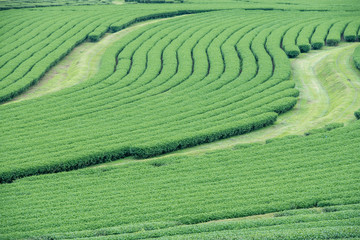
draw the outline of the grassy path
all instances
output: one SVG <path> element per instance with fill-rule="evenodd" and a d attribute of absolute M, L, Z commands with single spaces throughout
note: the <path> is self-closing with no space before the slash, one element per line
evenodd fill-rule
<path fill-rule="evenodd" d="M 125 29 L 115 33 L 108 33 L 99 41 L 94 43 L 92 42 L 85 42 L 72 50 L 70 54 L 63 59 L 55 66 L 48 71 L 37 84 L 33 86 L 27 91 L 5 104 L 21 101 L 38 97 L 66 88 L 87 80 L 96 74 L 100 66 L 101 59 L 107 48 L 127 34 L 139 28 L 149 24 L 168 19 L 167 17 L 163 19 L 157 19 L 135 24 Z"/>
<path fill-rule="evenodd" d="M 319 51 L 314 51 L 300 56 L 292 61 L 292 76 L 300 93 L 299 101 L 293 110 L 279 116 L 278 120 L 274 125 L 246 134 L 194 147 L 181 150 L 150 159 L 137 160 L 144 161 L 171 155 L 196 155 L 204 153 L 210 150 L 229 148 L 239 144 L 258 142 L 264 142 L 266 139 L 294 134 L 302 134 L 311 129 L 323 127 L 324 125 L 335 122 L 347 123 L 351 121 L 355 121 L 354 112 L 360 107 L 360 73 L 356 68 L 352 59 L 352 54 L 354 50 L 360 43 L 342 43 L 338 47 L 325 47 Z M 131 157 L 104 164 L 95 166 L 121 165 L 133 161 L 133 157 Z"/>
<path fill-rule="evenodd" d="M 198 154 L 211 150 L 232 147 L 237 144 L 257 142 L 263 142 L 267 139 L 293 134 L 302 134 L 308 130 L 321 127 L 332 122 L 347 122 L 356 120 L 353 114 L 360 106 L 360 73 L 354 65 L 352 58 L 353 51 L 360 43 L 342 43 L 337 47 L 325 47 L 321 50 L 303 54 L 292 61 L 293 78 L 300 92 L 298 104 L 290 111 L 280 116 L 275 124 L 271 126 L 246 134 L 174 152 L 166 155 L 191 154 Z M 85 42 L 77 47 L 58 64 L 54 67 L 34 86 L 25 93 L 15 98 L 8 103 L 34 98 L 72 86 L 88 79 L 95 75 L 99 69 L 101 58 L 107 48 L 127 34 L 143 26 L 159 21 L 166 20 L 166 18 L 139 23 L 116 33 L 108 34 L 97 43 Z M 102 165 L 117 164 L 122 164 L 132 160 L 128 158 L 108 163 Z"/>
<path fill-rule="evenodd" d="M 116 0 L 111 2 L 113 3 L 111 4 L 120 5 L 125 4 L 125 1 L 123 0 Z"/>

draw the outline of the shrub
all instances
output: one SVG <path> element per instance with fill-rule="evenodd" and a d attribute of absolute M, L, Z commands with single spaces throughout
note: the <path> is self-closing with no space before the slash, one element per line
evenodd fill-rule
<path fill-rule="evenodd" d="M 327 39 L 327 41 L 326 42 L 328 46 L 335 46 L 339 44 L 340 40 L 338 39 Z"/>
<path fill-rule="evenodd" d="M 311 44 L 312 49 L 317 50 L 322 48 L 324 44 L 323 42 L 315 42 Z"/>
<path fill-rule="evenodd" d="M 360 118 L 360 109 L 354 113 L 355 117 L 359 120 Z"/>
<path fill-rule="evenodd" d="M 302 53 L 305 53 L 310 51 L 311 49 L 311 45 L 309 44 L 302 44 L 297 46 L 299 47 L 299 48 Z"/>
<path fill-rule="evenodd" d="M 353 54 L 353 59 L 356 67 L 360 70 L 360 46 L 358 46 L 355 50 Z"/>

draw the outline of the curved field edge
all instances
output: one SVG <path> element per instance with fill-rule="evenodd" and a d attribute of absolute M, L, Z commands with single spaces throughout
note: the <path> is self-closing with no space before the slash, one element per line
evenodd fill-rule
<path fill-rule="evenodd" d="M 360 70 L 360 46 L 358 46 L 355 50 L 353 56 L 354 63 L 356 68 L 359 70 Z M 360 107 L 354 114 L 357 119 L 360 119 Z"/>
<path fill-rule="evenodd" d="M 9 239 L 42 236 L 48 235 L 56 239 L 90 237 L 128 239 L 159 237 L 224 230 L 228 227 L 234 230 L 250 228 L 260 230 L 264 227 L 277 226 L 283 230 L 290 228 L 312 228 L 316 226 L 322 228 L 357 224 L 359 220 L 359 204 L 357 172 L 359 167 L 357 163 L 358 155 L 360 122 L 356 121 L 343 128 L 339 128 L 329 132 L 269 142 L 263 146 L 243 146 L 229 150 L 217 150 L 205 155 L 170 157 L 149 162 L 134 162 L 126 166 L 115 166 L 93 169 L 88 168 L 75 171 L 31 177 L 18 180 L 11 184 L 0 185 L 0 211 L 7 222 L 3 221 L 2 238 Z M 223 223 L 222 221 L 210 222 L 223 219 L 234 220 Z M 207 222 L 211 225 L 196 225 Z"/>
<path fill-rule="evenodd" d="M 216 140 L 243 133 L 259 128 L 272 123 L 276 120 L 276 113 L 268 113 L 260 116 L 252 122 L 248 121 L 244 123 L 242 122 L 240 126 L 235 124 L 225 126 L 221 125 L 221 129 L 215 129 L 219 131 L 214 133 L 209 131 L 201 132 L 200 136 L 193 134 L 190 138 L 185 138 L 178 140 L 180 138 L 170 138 L 170 142 L 163 141 L 158 144 L 148 144 L 143 147 L 141 145 L 136 148 L 128 148 L 127 145 L 119 147 L 119 146 L 104 150 L 102 149 L 94 154 L 95 151 L 88 152 L 81 156 L 66 159 L 65 166 L 61 166 L 62 163 L 53 161 L 52 163 L 44 161 L 44 166 L 27 165 L 33 173 L 45 173 L 55 171 L 72 170 L 72 169 L 94 164 L 98 162 L 110 161 L 119 157 L 123 157 L 129 155 L 133 155 L 143 157 L 147 157 L 172 151 L 180 148 L 184 148 L 206 142 L 211 142 Z M 24 175 L 28 174 L 22 164 L 21 166 L 20 175 Z M 290 65 L 285 67 L 290 76 Z M 284 60 L 287 64 L 288 59 L 284 56 Z M 295 106 L 296 99 L 294 98 L 292 102 Z M 275 46 L 280 46 L 277 42 Z M 290 81 L 292 85 L 294 82 Z"/>
<path fill-rule="evenodd" d="M 358 46 L 355 50 L 353 55 L 353 59 L 356 67 L 360 70 L 360 46 Z"/>
<path fill-rule="evenodd" d="M 3 176 L 7 179 L 13 179 L 17 177 L 29 175 L 29 170 L 33 174 L 37 174 L 70 170 L 76 169 L 97 163 L 111 160 L 129 155 L 142 156 L 151 156 L 175 150 L 179 148 L 183 148 L 199 144 L 204 142 L 208 142 L 234 135 L 236 135 L 254 130 L 255 129 L 263 127 L 272 123 L 276 120 L 277 113 L 273 112 L 269 112 L 269 111 L 258 116 L 254 119 L 246 119 L 239 124 L 235 123 L 228 124 L 223 126 L 215 132 L 208 130 L 201 132 L 201 135 L 195 135 L 181 139 L 180 142 L 176 139 L 172 139 L 164 144 L 154 146 L 155 144 L 149 147 L 144 147 L 130 148 L 126 146 L 108 151 L 101 152 L 101 157 L 98 151 L 96 154 L 90 153 L 85 156 L 85 160 L 80 163 L 77 159 L 70 160 L 65 164 L 60 163 L 50 164 L 50 163 L 39 167 L 31 166 L 28 170 L 21 166 L 20 169 L 15 176 L 7 171 Z M 296 98 L 291 98 L 290 107 L 287 101 L 285 106 L 281 105 L 285 111 L 294 106 L 296 102 Z M 290 74 L 290 66 L 286 72 Z M 288 60 L 285 55 L 284 54 L 284 59 Z M 291 83 L 292 88 L 295 85 Z"/>
<path fill-rule="evenodd" d="M 50 69 L 63 59 L 75 48 L 81 44 L 87 41 L 97 41 L 103 37 L 106 33 L 111 32 L 117 32 L 139 22 L 141 22 L 153 19 L 166 18 L 188 14 L 192 14 L 204 12 L 216 11 L 218 9 L 206 9 L 194 10 L 188 9 L 190 10 L 184 9 L 186 10 L 159 10 L 157 13 L 149 14 L 142 16 L 136 17 L 123 24 L 119 26 L 108 26 L 107 32 L 96 33 L 95 36 L 92 32 L 88 34 L 78 41 L 74 43 L 66 49 L 63 49 L 63 53 L 56 58 L 57 59 L 52 59 L 52 61 L 42 73 L 24 86 L 14 91 L 9 92 L 4 95 L 0 96 L 0 103 L 4 103 L 27 91 L 30 87 L 37 84 L 44 75 Z"/>
<path fill-rule="evenodd" d="M 87 80 L 93 77 L 98 72 L 103 55 L 107 49 L 126 35 L 135 30 L 146 25 L 172 18 L 186 16 L 184 13 L 179 16 L 143 21 L 136 23 L 124 29 L 114 33 L 108 33 L 97 42 L 93 42 L 87 41 L 77 46 L 63 59 L 46 73 L 38 82 L 38 83 L 32 86 L 27 90 L 4 104 L 8 104 L 35 98 L 70 87 Z"/>
<path fill-rule="evenodd" d="M 360 43 L 342 43 L 337 47 L 325 47 L 319 51 L 313 51 L 301 55 L 292 61 L 292 79 L 296 82 L 296 87 L 300 92 L 299 98 L 297 103 L 293 109 L 278 116 L 277 121 L 272 125 L 245 134 L 216 141 L 162 155 L 147 159 L 137 159 L 140 161 L 146 161 L 161 158 L 168 156 L 189 155 L 195 155 L 204 153 L 218 149 L 231 148 L 239 144 L 258 143 L 263 143 L 268 139 L 284 137 L 290 135 L 302 135 L 310 130 L 323 127 L 328 124 L 339 123 L 347 124 L 355 120 L 354 114 L 360 105 L 360 73 L 352 61 L 354 49 L 360 47 Z M 129 163 L 133 161 L 132 157 L 93 166 L 99 167 Z"/>
<path fill-rule="evenodd" d="M 299 101 L 293 110 L 279 116 L 274 125 L 254 131 L 250 133 L 201 145 L 194 147 L 147 159 L 145 161 L 170 156 L 185 155 L 195 155 L 218 149 L 231 148 L 239 144 L 258 142 L 263 142 L 269 138 L 280 137 L 295 134 L 301 134 L 311 129 L 321 127 L 327 124 L 335 122 L 346 122 L 354 120 L 354 112 L 360 104 L 359 93 L 360 76 L 352 60 L 352 54 L 354 49 L 360 43 L 343 43 L 337 47 L 326 47 L 320 51 L 313 51 L 307 54 L 303 54 L 299 58 L 292 61 L 293 74 L 292 77 L 300 91 Z M 131 158 L 121 158 L 121 159 L 94 166 L 95 167 L 102 167 L 112 165 L 120 165 L 132 162 Z M 334 85 L 344 85 L 346 88 L 345 94 L 330 87 Z M 326 77 L 321 73 L 325 72 L 330 73 Z M 356 103 L 347 108 L 349 102 Z M 331 105 L 337 106 L 331 110 Z M 328 68 L 333 69 L 330 72 Z M 123 157 L 127 157 L 124 153 Z"/>
<path fill-rule="evenodd" d="M 210 136 L 206 134 L 202 136 L 197 136 L 196 139 L 186 139 L 182 142 L 170 142 L 163 146 L 163 145 L 154 147 L 142 148 L 128 148 L 120 149 L 120 151 L 116 150 L 115 152 L 106 152 L 102 157 L 96 156 L 89 156 L 90 162 L 82 163 L 75 163 L 75 166 L 70 163 L 66 166 L 44 166 L 34 170 L 38 173 L 45 173 L 76 169 L 88 165 L 92 165 L 98 162 L 103 162 L 113 160 L 117 158 L 121 158 L 130 155 L 134 155 L 140 157 L 148 157 L 176 150 L 180 148 L 184 148 L 204 143 L 213 141 L 235 135 L 248 132 L 258 128 L 260 128 L 273 123 L 276 119 L 277 114 L 273 113 L 269 113 L 262 116 L 254 122 L 250 124 L 246 123 L 243 124 L 234 128 L 229 129 L 225 128 L 221 131 Z M 14 179 L 11 177 L 7 179 Z"/>
<path fill-rule="evenodd" d="M 236 5 L 230 5 L 228 8 L 217 5 L 203 5 L 186 4 L 182 5 L 179 5 L 177 11 L 173 11 L 172 9 L 160 8 L 152 14 L 148 13 L 142 13 L 143 16 L 134 17 L 126 22 L 119 25 L 112 25 L 112 23 L 106 22 L 101 28 L 97 27 L 94 31 L 81 33 L 79 36 L 74 36 L 77 38 L 76 42 L 69 41 L 66 46 L 54 55 L 53 53 L 48 55 L 46 59 L 48 65 L 34 63 L 34 65 L 27 63 L 22 67 L 25 69 L 30 69 L 20 73 L 25 75 L 21 77 L 17 70 L 13 69 L 10 71 L 6 70 L 4 73 L 4 78 L 9 81 L 1 81 L 5 82 L 1 87 L 0 98 L 0 102 L 6 102 L 24 92 L 39 81 L 39 80 L 51 67 L 55 65 L 69 53 L 75 47 L 87 40 L 94 41 L 101 39 L 106 32 L 115 32 L 127 27 L 134 23 L 152 19 L 181 15 L 185 13 L 195 13 L 212 11 L 223 10 L 229 10 L 231 6 L 235 9 L 250 10 L 268 10 L 270 9 L 253 8 L 246 8 Z M 10 67 L 21 63 L 15 60 L 16 64 L 12 63 L 8 66 Z M 278 11 L 282 9 L 274 8 L 270 10 Z M 5 76 L 6 75 L 11 75 L 11 77 Z M 303 11 L 307 13 L 307 10 Z"/>

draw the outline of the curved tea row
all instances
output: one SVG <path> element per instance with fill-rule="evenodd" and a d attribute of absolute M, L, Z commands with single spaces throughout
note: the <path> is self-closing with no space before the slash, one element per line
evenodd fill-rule
<path fill-rule="evenodd" d="M 138 21 L 142 21 L 147 19 L 179 15 L 193 12 L 181 10 L 175 11 L 171 9 L 162 8 L 155 10 L 150 7 L 143 9 L 135 7 L 130 13 L 126 7 L 113 9 L 109 7 L 101 7 L 97 6 L 90 8 L 89 7 L 83 8 L 79 7 L 74 9 L 51 8 L 46 10 L 20 10 L 23 16 L 18 20 L 14 20 L 12 13 L 7 20 L 7 14 L 1 11 L 2 18 L 6 19 L 2 28 L 0 28 L 1 37 L 0 54 L 0 102 L 4 102 L 25 91 L 32 85 L 36 83 L 44 74 L 47 71 L 79 44 L 83 42 L 87 39 L 91 41 L 96 41 L 102 37 L 108 30 L 117 31 L 125 27 Z M 81 12 L 81 14 L 71 15 L 74 10 Z"/>
<path fill-rule="evenodd" d="M 0 239 L 44 238 L 63 239 L 144 239 L 161 237 L 165 239 L 222 239 L 233 235 L 238 240 L 242 235 L 246 239 L 251 237 L 275 239 L 284 238 L 298 239 L 359 237 L 359 202 L 358 185 L 360 134 L 360 121 L 356 121 L 346 127 L 319 129 L 306 136 L 293 136 L 270 140 L 265 144 L 238 145 L 232 149 L 211 151 L 204 155 L 168 157 L 142 162 L 135 162 L 124 165 L 95 167 L 68 172 L 29 177 L 18 180 L 11 184 L 0 184 L 0 210 L 2 216 Z M 214 222 L 221 219 L 233 221 Z M 253 218 L 242 218 L 247 216 L 256 216 Z"/>
<path fill-rule="evenodd" d="M 262 12 L 234 10 L 195 14 L 151 24 L 129 34 L 108 49 L 104 56 L 98 73 L 95 77 L 73 87 L 36 99 L 1 106 L 2 117 L 0 121 L 2 135 L 0 181 L 7 182 L 19 177 L 42 173 L 56 172 L 73 169 L 130 155 L 141 157 L 147 157 L 251 131 L 273 123 L 279 113 L 286 112 L 295 105 L 298 92 L 294 87 L 294 82 L 289 80 L 291 72 L 289 59 L 281 47 L 293 49 L 297 40 L 302 36 L 303 43 L 310 25 L 313 32 L 304 44 L 313 44 L 313 39 L 328 39 L 324 29 L 336 35 L 342 33 L 347 26 L 353 26 L 357 18 L 350 14 L 339 14 L 329 20 L 326 13 L 300 13 L 295 19 L 291 12 L 282 14 Z M 299 24 L 305 17 L 309 18 L 306 23 Z"/>

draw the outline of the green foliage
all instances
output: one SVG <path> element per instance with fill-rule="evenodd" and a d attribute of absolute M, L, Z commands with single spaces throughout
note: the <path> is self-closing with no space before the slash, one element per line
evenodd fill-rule
<path fill-rule="evenodd" d="M 154 9 L 149 5 L 136 5 L 130 5 L 134 12 L 118 7 L 98 7 L 70 19 L 66 17 L 71 9 L 53 9 L 48 15 L 34 11 L 26 11 L 28 20 L 33 19 L 32 26 L 39 26 L 8 46 L 9 50 L 0 59 L 4 65 L 0 70 L 4 79 L 0 83 L 5 98 L 11 97 L 33 84 L 53 65 L 75 46 L 87 38 L 95 40 L 101 37 L 106 30 L 117 31 L 133 23 L 150 19 L 197 13 L 189 16 L 161 21 L 141 28 L 128 34 L 109 48 L 105 53 L 98 72 L 92 79 L 59 92 L 28 101 L 1 106 L 2 115 L 1 124 L 2 136 L 0 182 L 9 182 L 15 179 L 31 175 L 72 170 L 132 155 L 139 158 L 149 157 L 249 132 L 274 123 L 278 114 L 288 111 L 295 106 L 299 92 L 290 78 L 291 72 L 288 49 L 295 48 L 298 55 L 300 36 L 308 42 L 313 31 L 312 37 L 328 32 L 331 26 L 340 21 L 339 15 L 329 22 L 327 13 L 299 13 L 295 19 L 291 12 L 284 12 L 280 15 L 273 11 L 259 13 L 255 11 L 216 11 L 201 13 L 204 9 L 191 10 L 190 5 L 181 4 L 176 11 L 169 5 Z M 58 19 L 40 24 L 55 12 L 59 12 Z M 13 39 L 10 33 L 0 37 L 10 43 Z M 25 24 L 19 26 L 14 33 L 26 29 Z M 216 21 L 224 18 L 225 13 L 227 17 L 220 26 Z M 38 57 L 23 61 L 32 54 Z M 37 32 L 41 33 L 44 29 L 48 30 L 35 38 Z M 11 18 L 5 24 L 13 25 Z M 40 59 L 45 56 L 51 63 Z M 351 19 L 354 15 L 349 13 L 347 18 Z"/>
<path fill-rule="evenodd" d="M 218 11 L 159 22 L 142 28 L 129 34 L 106 51 L 98 73 L 95 77 L 83 83 L 57 93 L 17 104 L 3 105 L 3 126 L 7 126 L 3 138 L 7 144 L 3 146 L 4 160 L 7 164 L 0 168 L 1 182 L 8 182 L 24 176 L 75 169 L 131 155 L 138 157 L 148 157 L 249 132 L 273 123 L 278 115 L 289 110 L 296 104 L 299 91 L 295 89 L 295 83 L 289 80 L 291 71 L 289 59 L 280 47 L 283 35 L 292 27 L 297 25 L 297 20 L 283 26 L 284 19 L 293 19 L 290 13 L 279 17 L 275 24 L 268 20 L 276 17 L 275 13 L 267 13 L 260 20 L 256 12 L 251 12 L 244 16 L 237 11 Z M 144 17 L 152 18 L 194 12 L 187 9 L 165 13 L 153 13 Z M 225 12 L 230 17 L 220 26 L 213 19 L 222 19 Z M 139 21 L 144 18 L 132 15 L 131 21 Z M 14 106 L 19 120 L 13 120 Z M 26 155 L 20 153 L 20 149 L 28 149 Z M 16 133 L 25 128 L 24 135 Z M 115 22 L 110 26 L 121 26 Z M 197 22 L 189 28 L 190 22 Z M 209 26 L 209 18 L 214 23 Z"/>
<path fill-rule="evenodd" d="M 122 239 L 156 238 L 166 239 L 315 239 L 359 237 L 358 158 L 360 129 L 359 120 L 344 128 L 341 124 L 330 124 L 319 130 L 311 130 L 309 136 L 290 136 L 269 140 L 264 144 L 246 144 L 197 156 L 164 157 L 148 161 L 129 162 L 65 172 L 130 156 L 145 158 L 245 133 L 273 124 L 279 115 L 295 107 L 299 93 L 290 77 L 291 67 L 288 57 L 294 57 L 311 49 L 338 43 L 343 32 L 346 40 L 352 40 L 358 24 L 358 12 L 323 12 L 332 9 L 347 9 L 346 4 L 309 4 L 308 0 L 271 2 L 251 1 L 215 4 L 128 4 L 116 6 L 62 7 L 2 11 L 0 29 L 0 95 L 3 101 L 13 98 L 38 81 L 44 73 L 84 40 L 97 41 L 108 31 L 115 32 L 141 21 L 195 13 L 191 15 L 157 22 L 140 28 L 126 35 L 107 49 L 96 76 L 70 88 L 35 99 L 0 106 L 0 164 L 0 183 L 15 182 L 0 185 L 0 239 L 69 239 L 73 238 Z M 59 5 L 77 3 L 57 0 Z M 28 2 L 19 8 L 33 6 L 33 2 Z M 240 218 L 233 221 L 216 221 L 230 218 Z"/>
<path fill-rule="evenodd" d="M 135 162 L 108 167 L 89 168 L 68 172 L 29 177 L 18 180 L 13 183 L 0 185 L 0 213 L 5 220 L 0 223 L 2 239 L 16 239 L 51 236 L 56 239 L 87 238 L 96 237 L 100 239 L 180 238 L 205 239 L 226 236 L 231 233 L 234 238 L 259 236 L 273 239 L 277 236 L 286 238 L 291 235 L 294 239 L 323 238 L 324 230 L 333 237 L 359 236 L 360 232 L 352 230 L 359 225 L 360 200 L 358 194 L 358 150 L 360 138 L 360 122 L 356 121 L 347 126 L 335 129 L 325 134 L 316 134 L 305 137 L 297 136 L 288 137 L 264 144 L 255 144 L 233 149 L 216 150 L 203 155 L 191 156 L 170 156 L 152 160 Z M 214 221 L 229 218 L 233 221 Z M 304 231 L 306 235 L 296 235 Z"/>
<path fill-rule="evenodd" d="M 322 48 L 324 44 L 321 42 L 315 42 L 311 44 L 312 49 L 317 50 Z"/>
<path fill-rule="evenodd" d="M 275 138 L 269 139 L 266 140 L 266 144 L 271 143 L 278 141 L 283 141 L 287 139 L 292 139 L 301 138 L 303 136 L 299 135 L 290 135 L 283 137 L 279 138 Z M 302 139 L 298 139 L 300 140 Z"/>
<path fill-rule="evenodd" d="M 86 12 L 79 16 L 74 15 L 69 19 L 69 14 L 73 10 L 58 10 L 55 19 L 53 13 L 51 13 L 51 21 L 43 24 L 43 13 L 38 11 L 28 13 L 25 15 L 33 15 L 34 19 L 32 25 L 35 30 L 14 42 L 14 38 L 4 38 L 3 46 L 7 46 L 3 54 L 0 58 L 0 72 L 1 76 L 0 89 L 0 102 L 6 101 L 20 94 L 39 81 L 44 74 L 53 66 L 70 52 L 75 47 L 87 39 L 91 41 L 97 41 L 110 29 L 114 31 L 114 28 L 110 28 L 111 25 L 121 23 L 121 26 L 117 25 L 117 29 L 122 29 L 139 21 L 144 21 L 149 19 L 164 18 L 179 15 L 194 13 L 204 11 L 202 10 L 183 10 L 164 12 L 160 9 L 155 14 L 153 10 L 137 12 L 133 14 L 127 12 L 122 15 L 116 10 L 112 10 L 105 14 L 101 8 L 94 11 Z M 25 27 L 21 25 L 18 30 L 27 31 Z M 11 22 L 7 25 L 14 25 Z"/>
<path fill-rule="evenodd" d="M 356 67 L 360 70 L 360 46 L 358 46 L 354 51 L 353 55 L 353 59 Z"/>
<path fill-rule="evenodd" d="M 289 29 L 284 36 L 282 41 L 282 45 L 284 50 L 288 56 L 288 57 L 293 58 L 297 57 L 300 53 L 300 49 L 299 48 L 296 44 L 296 40 L 298 36 L 300 31 L 305 27 L 305 23 L 301 23 L 303 24 L 298 24 L 295 26 Z"/>
<path fill-rule="evenodd" d="M 360 21 L 351 21 L 347 26 L 344 32 L 344 39 L 348 42 L 355 42 L 358 38 L 358 30 L 360 26 Z"/>
<path fill-rule="evenodd" d="M 360 109 L 354 113 L 354 114 L 357 119 L 360 119 Z"/>
<path fill-rule="evenodd" d="M 236 150 L 240 149 L 247 148 L 251 147 L 256 146 L 260 147 L 262 144 L 263 143 L 249 143 L 247 144 L 241 144 L 234 146 L 234 148 L 232 149 Z"/>
<path fill-rule="evenodd" d="M 310 24 L 305 24 L 305 25 L 300 31 L 296 40 L 296 43 L 299 48 L 300 51 L 304 53 L 309 51 L 311 50 L 310 39 L 315 30 L 319 23 L 318 24 L 318 20 L 312 20 L 314 21 Z"/>
<path fill-rule="evenodd" d="M 312 36 L 311 37 L 311 43 L 312 49 L 316 50 L 320 49 L 324 46 L 324 42 L 327 35 L 329 31 L 329 29 L 333 26 L 336 21 L 337 20 L 332 19 L 330 20 L 326 20 L 322 23 L 317 26 Z"/>
<path fill-rule="evenodd" d="M 296 58 L 300 53 L 300 51 L 298 47 L 291 48 L 287 47 L 285 47 L 285 50 L 288 56 L 288 57 L 292 58 Z"/>
<path fill-rule="evenodd" d="M 311 50 L 311 45 L 309 44 L 303 44 L 298 46 L 301 52 L 304 53 L 305 53 Z"/>
<path fill-rule="evenodd" d="M 1 0 L 0 3 L 0 10 L 16 9 L 25 8 L 47 7 L 62 6 L 71 6 L 92 5 L 106 5 L 111 4 L 112 0 L 25 0 Z"/>
<path fill-rule="evenodd" d="M 112 32 L 116 32 L 126 28 L 127 27 L 136 23 L 148 20 L 161 18 L 165 18 L 172 17 L 180 15 L 191 14 L 205 12 L 212 11 L 210 10 L 180 10 L 176 11 L 155 13 L 144 16 L 140 16 L 136 17 L 131 20 L 127 20 L 126 22 L 122 21 L 116 22 L 110 25 L 109 30 Z"/>
<path fill-rule="evenodd" d="M 349 23 L 349 20 L 343 20 L 345 21 L 341 21 L 334 24 L 330 29 L 326 39 L 326 44 L 329 46 L 334 46 L 338 45 L 341 40 L 341 36 L 343 35 L 344 30 Z"/>
<path fill-rule="evenodd" d="M 125 2 L 130 2 L 145 3 L 182 3 L 185 1 L 183 0 L 125 0 Z"/>
<path fill-rule="evenodd" d="M 308 135 L 314 134 L 321 133 L 333 130 L 334 129 L 341 127 L 345 126 L 344 125 L 343 123 L 331 123 L 326 125 L 322 128 L 314 129 L 310 130 L 304 134 L 307 136 Z"/>

